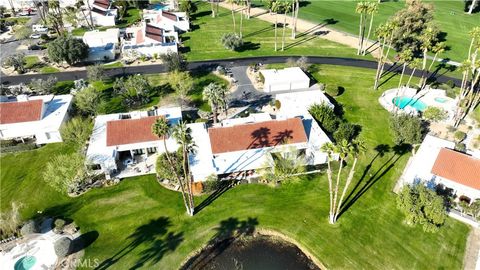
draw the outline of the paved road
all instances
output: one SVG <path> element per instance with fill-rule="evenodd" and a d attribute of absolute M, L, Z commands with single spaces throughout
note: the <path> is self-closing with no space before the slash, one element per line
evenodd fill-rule
<path fill-rule="evenodd" d="M 215 60 L 211 60 L 192 62 L 188 64 L 188 70 L 203 69 L 212 70 L 219 65 L 230 67 L 247 66 L 253 63 L 261 63 L 265 64 L 280 63 L 285 63 L 288 58 L 299 58 L 298 56 L 294 57 L 290 56 L 274 56 L 272 57 L 256 57 L 232 59 Z M 55 76 L 59 81 L 74 80 L 82 78 L 86 78 L 86 71 L 79 71 L 65 72 L 46 74 L 34 74 L 10 76 L 1 76 L 0 81 L 3 84 L 9 84 L 13 85 L 21 83 L 28 83 L 31 79 L 46 78 L 49 76 Z M 308 62 L 314 64 L 328 64 L 344 66 L 357 67 L 376 69 L 377 63 L 374 61 L 358 59 L 335 57 L 328 57 L 310 56 Z M 153 74 L 166 72 L 165 66 L 161 64 L 154 64 L 156 65 L 135 66 L 116 68 L 110 69 L 106 71 L 106 75 L 111 77 L 118 76 L 122 76 L 132 74 Z M 387 64 L 384 77 L 388 77 L 401 70 L 401 66 L 394 64 Z M 442 74 L 436 74 L 437 81 L 442 83 L 451 80 L 460 86 L 461 80 L 449 77 Z M 421 71 L 416 70 L 415 76 L 421 76 Z M 410 69 L 406 69 L 407 74 L 410 74 Z"/>

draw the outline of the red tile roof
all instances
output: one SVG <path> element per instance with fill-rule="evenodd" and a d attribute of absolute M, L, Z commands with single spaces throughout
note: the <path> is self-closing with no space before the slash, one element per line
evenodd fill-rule
<path fill-rule="evenodd" d="M 154 40 L 161 42 L 163 42 L 163 37 L 162 35 L 163 31 L 161 28 L 153 26 L 149 24 L 146 24 L 145 33 L 146 33 L 146 37 L 148 37 Z"/>
<path fill-rule="evenodd" d="M 292 119 L 282 120 L 274 120 L 257 123 L 237 125 L 230 127 L 211 128 L 208 130 L 213 154 L 215 154 L 267 147 L 271 147 L 281 144 L 290 144 L 307 142 L 307 138 L 301 118 L 292 118 Z"/>
<path fill-rule="evenodd" d="M 442 148 L 439 153 L 433 167 L 431 171 L 433 174 L 441 177 L 458 183 L 475 189 L 480 190 L 480 160 L 466 154 L 461 153 L 447 148 Z"/>
<path fill-rule="evenodd" d="M 110 1 L 108 0 L 95 0 L 93 4 L 94 5 L 100 7 L 104 9 L 108 9 L 108 8 L 110 5 Z"/>
<path fill-rule="evenodd" d="M 107 146 L 112 146 L 130 144 L 143 142 L 156 141 L 161 139 L 153 134 L 151 128 L 156 119 L 162 116 L 151 116 L 138 119 L 128 119 L 108 121 L 107 124 Z"/>
<path fill-rule="evenodd" d="M 37 121 L 42 119 L 43 105 L 43 100 L 29 100 L 31 101 L 9 102 L 0 102 L 0 124 L 20 123 L 23 122 Z"/>
<path fill-rule="evenodd" d="M 171 20 L 176 21 L 178 20 L 177 16 L 175 14 L 171 13 L 170 12 L 162 11 L 162 16 Z"/>

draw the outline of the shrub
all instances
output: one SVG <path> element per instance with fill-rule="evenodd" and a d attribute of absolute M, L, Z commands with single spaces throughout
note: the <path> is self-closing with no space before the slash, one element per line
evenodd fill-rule
<path fill-rule="evenodd" d="M 65 124 L 60 129 L 63 140 L 68 143 L 80 143 L 82 146 L 86 142 L 91 133 L 92 129 L 92 121 L 87 118 L 76 117 L 71 119 Z"/>
<path fill-rule="evenodd" d="M 52 76 L 50 76 L 46 79 L 42 79 L 40 78 L 36 79 L 32 79 L 29 85 L 30 88 L 38 94 L 46 94 L 50 93 L 53 89 L 57 82 L 57 78 Z"/>
<path fill-rule="evenodd" d="M 129 107 L 132 107 L 145 104 L 150 101 L 150 95 L 153 89 L 147 78 L 143 75 L 138 74 L 130 76 L 125 79 L 121 78 L 116 79 L 113 86 L 114 92 L 122 96 L 124 104 Z"/>
<path fill-rule="evenodd" d="M 455 145 L 454 149 L 457 151 L 462 152 L 466 152 L 466 145 L 463 143 L 455 143 Z"/>
<path fill-rule="evenodd" d="M 52 160 L 48 162 L 43 170 L 43 179 L 47 185 L 60 192 L 69 192 L 77 187 L 76 186 L 84 182 L 87 178 L 87 172 L 85 166 L 84 160 L 84 156 L 79 153 L 74 153 L 70 154 L 64 154 L 58 155 L 52 158 Z"/>
<path fill-rule="evenodd" d="M 466 133 L 462 131 L 457 131 L 454 133 L 454 137 L 457 142 L 459 142 L 463 141 L 466 137 Z"/>
<path fill-rule="evenodd" d="M 66 62 L 70 65 L 72 65 L 84 59 L 88 56 L 88 46 L 81 39 L 77 39 L 73 37 L 69 36 L 61 36 L 56 39 L 48 44 L 47 49 L 47 53 L 50 60 L 57 63 Z"/>
<path fill-rule="evenodd" d="M 75 104 L 78 109 L 82 114 L 87 115 L 95 115 L 98 109 L 100 102 L 100 94 L 96 89 L 91 86 L 90 86 L 86 88 L 77 93 L 75 97 Z"/>
<path fill-rule="evenodd" d="M 208 193 L 216 191 L 221 185 L 221 183 L 217 176 L 218 175 L 212 174 L 208 176 L 202 184 L 203 184 L 203 192 Z"/>
<path fill-rule="evenodd" d="M 435 193 L 433 190 L 427 189 L 423 184 L 412 186 L 404 186 L 397 198 L 397 206 L 405 215 L 405 222 L 409 225 L 422 224 L 424 231 L 431 232 L 435 232 L 445 222 L 446 216 L 444 202 L 443 198 Z"/>
<path fill-rule="evenodd" d="M 56 231 L 62 231 L 66 223 L 65 220 L 58 218 L 56 219 L 55 219 L 54 223 L 54 227 Z"/>
<path fill-rule="evenodd" d="M 156 171 L 158 178 L 162 179 L 166 179 L 173 182 L 177 182 L 177 177 L 176 179 L 175 171 L 181 178 L 184 174 L 183 169 L 182 163 L 183 165 L 183 157 L 181 147 L 176 152 L 170 153 L 170 157 L 175 167 L 173 170 L 167 158 L 165 152 L 158 156 L 156 163 Z"/>
<path fill-rule="evenodd" d="M 183 55 L 179 53 L 170 51 L 169 50 L 166 54 L 162 54 L 160 57 L 162 61 L 165 65 L 168 71 L 183 71 L 187 68 L 187 63 Z"/>
<path fill-rule="evenodd" d="M 279 110 L 281 107 L 281 102 L 279 100 L 275 100 L 275 101 L 274 105 L 277 110 Z"/>
<path fill-rule="evenodd" d="M 358 132 L 358 126 L 351 124 L 347 122 L 342 122 L 334 133 L 333 136 L 336 142 L 340 142 L 344 140 L 349 141 L 353 140 L 356 136 Z"/>
<path fill-rule="evenodd" d="M 446 111 L 442 109 L 437 107 L 430 106 L 423 112 L 423 116 L 426 120 L 434 122 L 439 122 L 446 119 L 447 115 L 447 113 Z"/>
<path fill-rule="evenodd" d="M 3 65 L 6 67 L 13 67 L 15 71 L 20 74 L 24 73 L 26 69 L 25 66 L 25 54 L 23 53 L 15 53 L 5 58 Z"/>
<path fill-rule="evenodd" d="M 34 220 L 30 220 L 23 224 L 23 225 L 21 228 L 20 232 L 22 236 L 26 236 L 32 234 L 40 232 L 38 231 L 36 222 Z"/>
<path fill-rule="evenodd" d="M 225 48 L 230 50 L 234 51 L 238 49 L 242 46 L 243 46 L 243 41 L 241 37 L 235 33 L 225 33 L 221 38 L 221 42 Z"/>
<path fill-rule="evenodd" d="M 70 254 L 71 249 L 72 241 L 70 238 L 66 237 L 62 237 L 54 243 L 54 249 L 57 256 L 61 258 L 65 257 Z"/>
<path fill-rule="evenodd" d="M 455 87 L 455 83 L 451 80 L 449 80 L 445 83 L 448 87 L 453 88 Z"/>
<path fill-rule="evenodd" d="M 343 87 L 339 86 L 335 84 L 331 85 L 327 85 L 325 90 L 327 94 L 333 97 L 334 97 L 341 95 L 343 92 Z"/>
<path fill-rule="evenodd" d="M 323 104 L 316 104 L 312 105 L 309 109 L 309 111 L 315 119 L 320 125 L 323 129 L 330 133 L 333 133 L 337 127 L 339 122 L 340 122 L 340 118 L 335 114 L 334 110 L 327 105 L 322 103 Z"/>
<path fill-rule="evenodd" d="M 421 140 L 424 130 L 421 120 L 417 117 L 405 114 L 401 114 L 397 115 L 392 115 L 390 119 L 390 127 L 393 133 L 394 137 L 394 142 L 397 144 L 409 144 L 411 145 L 418 144 Z"/>

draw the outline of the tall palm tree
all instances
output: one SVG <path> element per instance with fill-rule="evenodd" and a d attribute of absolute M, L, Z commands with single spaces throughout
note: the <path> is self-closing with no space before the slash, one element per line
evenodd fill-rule
<path fill-rule="evenodd" d="M 411 50 L 410 49 L 406 49 L 400 53 L 399 58 L 399 62 L 402 63 L 402 70 L 398 86 L 397 91 L 399 90 L 402 84 L 403 78 L 405 71 L 406 67 L 408 64 L 413 58 L 413 54 Z"/>
<path fill-rule="evenodd" d="M 293 0 L 292 5 L 292 34 L 291 38 L 294 39 L 296 38 L 296 33 L 298 16 L 299 8 L 299 0 Z"/>
<path fill-rule="evenodd" d="M 468 59 L 471 59 L 472 51 L 472 50 L 475 46 L 478 52 L 478 43 L 480 43 L 480 26 L 477 27 L 474 27 L 469 33 L 471 40 L 468 52 Z"/>
<path fill-rule="evenodd" d="M 185 190 L 185 186 L 182 179 L 175 169 L 175 165 L 172 160 L 169 153 L 167 148 L 166 141 L 171 131 L 170 124 L 166 118 L 161 117 L 156 119 L 155 123 L 152 126 L 152 133 L 162 139 L 164 146 L 166 158 L 180 185 L 183 200 L 188 214 L 191 215 L 193 214 L 190 207 L 189 201 L 187 198 Z"/>
<path fill-rule="evenodd" d="M 226 0 L 228 1 L 226 2 L 231 4 L 231 10 L 233 25 L 233 33 L 236 33 L 236 26 L 235 13 L 235 9 L 234 5 L 236 4 L 238 0 Z"/>
<path fill-rule="evenodd" d="M 352 181 L 355 172 L 355 168 L 358 160 L 358 157 L 360 153 L 364 153 L 366 149 L 364 144 L 363 141 L 358 140 L 354 140 L 350 145 L 346 146 L 345 151 L 346 151 L 348 156 L 353 156 L 354 160 L 346 181 L 346 182 L 343 188 L 342 194 L 338 203 L 337 209 L 335 210 L 335 214 L 333 219 L 335 223 L 336 222 L 341 209 L 342 203 L 345 195 Z"/>
<path fill-rule="evenodd" d="M 335 151 L 335 146 L 330 142 L 323 144 L 321 148 L 321 151 L 326 153 L 327 155 L 327 176 L 329 187 L 329 220 L 333 220 L 334 213 L 333 212 L 333 187 L 332 172 L 331 161 L 335 160 L 333 159 Z"/>
<path fill-rule="evenodd" d="M 275 37 L 275 45 L 274 50 L 277 51 L 277 32 L 278 20 L 277 16 L 281 9 L 281 5 L 278 1 L 274 1 L 271 6 L 271 10 L 275 15 L 275 25 L 274 23 L 275 31 L 274 29 Z"/>
<path fill-rule="evenodd" d="M 341 175 L 343 169 L 344 163 L 348 155 L 351 146 L 348 141 L 344 140 L 340 141 L 335 147 L 335 151 L 339 156 L 339 168 L 337 174 L 336 182 L 334 188 L 333 206 L 332 207 L 333 212 L 333 216 L 330 216 L 329 221 L 332 224 L 334 224 L 336 220 L 335 221 L 337 205 L 337 200 L 340 183 Z"/>
<path fill-rule="evenodd" d="M 282 41 L 282 49 L 280 50 L 284 51 L 285 44 L 285 40 L 286 26 L 287 13 L 290 12 L 291 6 L 292 5 L 288 2 L 285 2 L 281 4 L 282 6 L 282 10 L 284 14 L 283 28 Z"/>
<path fill-rule="evenodd" d="M 367 36 L 365 40 L 365 43 L 369 44 L 368 43 L 370 36 L 373 24 L 374 15 L 378 12 L 378 3 L 373 2 L 369 2 L 368 4 L 367 2 L 366 13 L 371 15 L 370 20 L 369 28 Z M 362 52 L 363 55 L 365 55 L 367 50 L 368 49 L 366 45 Z M 363 45 L 362 46 L 363 48 Z"/>
<path fill-rule="evenodd" d="M 215 4 L 216 0 L 209 0 L 211 5 L 211 10 L 212 18 L 215 18 L 216 17 L 216 13 Z"/>
<path fill-rule="evenodd" d="M 471 3 L 470 7 L 469 8 L 468 14 L 472 14 L 472 13 L 474 9 L 477 4 L 477 0 L 472 0 Z"/>
<path fill-rule="evenodd" d="M 438 55 L 444 52 L 446 48 L 445 42 L 438 42 L 432 47 L 432 51 L 434 54 L 433 60 L 432 61 L 430 65 L 427 70 L 428 71 L 430 71 L 437 59 Z"/>
<path fill-rule="evenodd" d="M 239 34 L 240 38 L 242 38 L 243 22 L 244 12 L 246 8 L 245 6 L 246 4 L 245 0 L 241 0 L 237 1 L 237 3 L 240 7 L 240 25 Z"/>
<path fill-rule="evenodd" d="M 361 53 L 364 39 L 365 31 L 366 16 L 366 12 L 368 8 L 368 3 L 362 1 L 357 3 L 355 11 L 356 13 L 360 14 L 359 31 L 359 36 L 358 38 L 359 40 L 357 52 L 358 56 Z"/>
<path fill-rule="evenodd" d="M 75 6 L 76 10 L 81 12 L 83 16 L 83 18 L 87 24 L 88 28 L 91 30 L 95 29 L 94 28 L 94 25 L 93 25 L 91 20 L 88 20 L 84 10 L 83 5 L 84 5 L 82 0 L 78 0 L 75 4 Z"/>
<path fill-rule="evenodd" d="M 194 151 L 194 145 L 193 140 L 191 134 L 191 130 L 183 121 L 173 127 L 172 132 L 172 137 L 180 144 L 182 148 L 183 162 L 182 166 L 183 166 L 185 184 L 187 185 L 188 200 L 190 211 L 189 210 L 190 215 L 194 215 L 194 206 L 195 208 L 192 189 L 193 179 L 189 171 L 189 166 L 188 162 L 189 154 Z"/>
<path fill-rule="evenodd" d="M 412 71 L 407 82 L 407 87 L 410 87 L 410 83 L 413 76 L 415 72 L 418 68 L 421 68 L 421 59 L 419 58 L 415 58 L 409 63 L 409 67 L 413 70 Z"/>
<path fill-rule="evenodd" d="M 215 125 L 218 121 L 218 112 L 219 108 L 222 108 L 222 104 L 224 103 L 224 91 L 222 86 L 216 83 L 211 83 L 205 87 L 203 91 L 203 100 L 204 100 L 208 101 L 212 109 L 214 123 Z"/>

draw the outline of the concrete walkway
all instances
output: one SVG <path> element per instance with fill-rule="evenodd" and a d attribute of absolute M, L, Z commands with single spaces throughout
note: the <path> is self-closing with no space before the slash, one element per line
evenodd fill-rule
<path fill-rule="evenodd" d="M 328 26 L 329 22 L 328 21 L 321 23 L 314 23 L 303 19 L 297 18 L 297 30 L 296 35 L 299 37 L 307 34 L 310 35 L 314 35 L 320 33 L 319 37 L 354 48 L 358 48 L 359 41 L 357 36 L 336 30 Z M 252 7 L 250 10 L 250 18 L 257 18 L 275 24 L 275 15 L 269 13 L 266 9 Z M 376 42 L 371 40 L 366 42 L 366 47 L 369 53 L 375 57 L 379 56 L 378 50 L 379 46 Z M 229 10 L 232 8 L 231 4 L 223 2 L 219 4 L 220 6 Z M 289 29 L 293 24 L 292 16 L 288 16 L 286 20 Z M 283 23 L 284 17 L 279 14 L 277 23 Z M 243 8 L 234 4 L 234 9 L 238 11 Z M 291 36 L 291 31 L 287 34 Z"/>
<path fill-rule="evenodd" d="M 464 262 L 464 269 L 467 270 L 480 270 L 480 229 L 478 228 L 472 228 L 472 230 L 469 235 L 467 241 Z"/>

